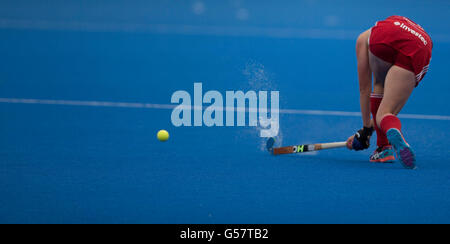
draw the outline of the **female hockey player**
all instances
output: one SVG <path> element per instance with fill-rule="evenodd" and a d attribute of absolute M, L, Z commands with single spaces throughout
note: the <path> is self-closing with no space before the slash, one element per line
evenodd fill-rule
<path fill-rule="evenodd" d="M 358 38 L 356 46 L 357 64 L 360 92 L 360 102 L 363 124 L 363 129 L 359 130 L 355 135 L 350 137 L 347 142 L 347 148 L 355 150 L 364 150 L 370 147 L 370 139 L 375 129 L 377 136 L 377 148 L 370 158 L 370 162 L 381 163 L 391 163 L 395 161 L 394 149 L 405 168 L 416 169 L 416 159 L 413 150 L 403 137 L 401 123 L 397 116 L 408 100 L 414 89 L 427 73 L 432 53 L 433 44 L 431 39 L 422 27 L 406 17 L 398 16 L 391 16 L 385 20 L 377 22 L 375 26 L 361 34 Z M 372 74 L 374 79 L 372 91 Z"/>

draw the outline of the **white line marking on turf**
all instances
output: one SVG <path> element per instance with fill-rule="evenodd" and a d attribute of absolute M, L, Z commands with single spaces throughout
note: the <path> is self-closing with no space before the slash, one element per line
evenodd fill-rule
<path fill-rule="evenodd" d="M 167 104 L 133 103 L 123 102 L 112 102 L 90 101 L 59 100 L 33 99 L 2 98 L 1 98 L 0 99 L 0 103 L 19 104 L 30 104 L 53 105 L 78 106 L 99 107 L 131 108 L 156 109 L 172 110 L 179 105 Z M 304 115 L 327 116 L 356 117 L 360 117 L 360 112 L 333 111 L 321 110 L 311 110 L 289 109 L 280 109 L 279 114 L 295 114 Z M 402 114 L 398 117 L 405 119 L 449 121 L 450 121 L 450 116 L 440 115 L 431 115 L 409 114 Z M 232 110 L 239 111 L 245 111 L 256 112 L 258 111 L 246 108 L 237 108 L 227 107 L 223 110 L 228 111 Z M 197 107 L 193 107 L 194 110 L 199 109 L 205 109 L 206 107 L 199 108 Z"/>

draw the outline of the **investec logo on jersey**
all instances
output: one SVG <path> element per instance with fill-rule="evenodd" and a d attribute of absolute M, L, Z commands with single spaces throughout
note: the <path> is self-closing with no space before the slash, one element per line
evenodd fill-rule
<path fill-rule="evenodd" d="M 428 44 L 425 38 L 419 33 L 409 27 L 403 23 L 398 22 L 394 22 L 395 25 L 398 26 L 403 29 L 416 36 L 417 37 L 423 42 L 425 46 Z"/>

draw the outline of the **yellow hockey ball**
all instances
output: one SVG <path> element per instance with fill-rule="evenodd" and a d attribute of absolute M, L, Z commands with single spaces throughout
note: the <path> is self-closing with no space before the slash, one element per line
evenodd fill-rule
<path fill-rule="evenodd" d="M 169 139 L 169 135 L 168 131 L 164 130 L 160 130 L 157 134 L 157 139 L 162 142 L 168 141 Z"/>

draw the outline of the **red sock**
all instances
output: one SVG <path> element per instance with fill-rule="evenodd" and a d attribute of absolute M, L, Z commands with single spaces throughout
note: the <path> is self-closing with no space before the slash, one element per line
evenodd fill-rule
<path fill-rule="evenodd" d="M 377 146 L 379 147 L 383 147 L 389 145 L 389 142 L 386 135 L 379 127 L 376 122 L 377 113 L 380 105 L 383 98 L 383 94 L 371 94 L 370 103 L 371 112 L 374 119 L 374 127 L 376 131 L 377 137 Z"/>
<path fill-rule="evenodd" d="M 396 115 L 386 115 L 382 120 L 380 125 L 383 132 L 386 133 L 387 133 L 388 130 L 393 129 L 393 128 L 398 130 L 401 131 L 401 126 L 402 128 L 401 122 Z"/>

